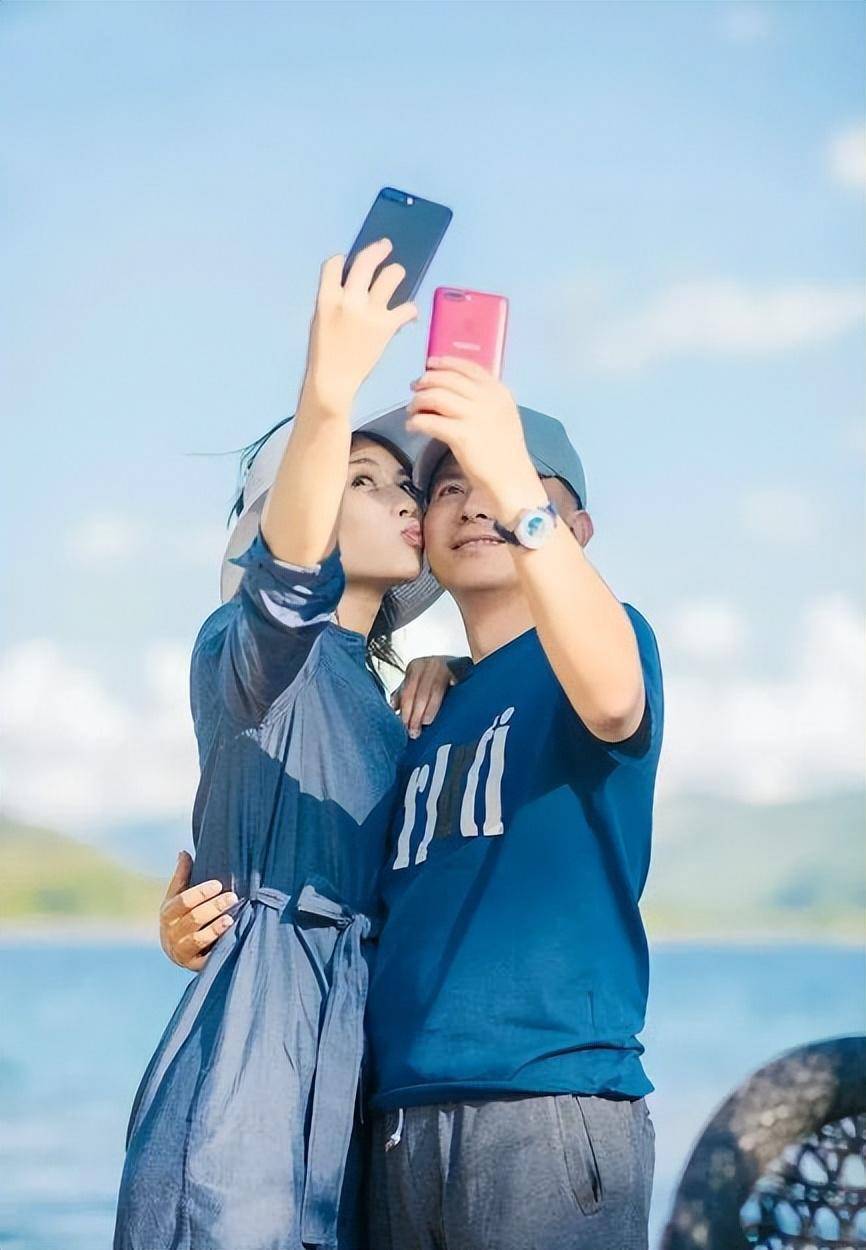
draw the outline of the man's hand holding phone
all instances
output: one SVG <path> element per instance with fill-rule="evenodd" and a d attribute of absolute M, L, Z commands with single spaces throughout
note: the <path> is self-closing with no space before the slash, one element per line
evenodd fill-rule
<path fill-rule="evenodd" d="M 407 407 L 407 429 L 440 440 L 449 447 L 469 480 L 488 490 L 506 514 L 516 500 L 515 508 L 533 504 L 540 489 L 539 478 L 526 447 L 520 416 L 513 396 L 504 384 L 475 362 L 456 357 L 428 357 L 426 373 L 410 384 L 415 394 Z"/>

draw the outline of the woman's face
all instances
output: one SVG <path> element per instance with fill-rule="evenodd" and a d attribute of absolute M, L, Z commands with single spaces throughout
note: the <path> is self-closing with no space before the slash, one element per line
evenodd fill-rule
<path fill-rule="evenodd" d="M 414 580 L 421 571 L 423 549 L 419 508 L 409 472 L 387 448 L 360 434 L 353 438 L 349 462 L 349 471 L 338 524 L 338 541 L 343 565 L 348 581 L 365 581 L 385 590 L 403 582 Z"/>

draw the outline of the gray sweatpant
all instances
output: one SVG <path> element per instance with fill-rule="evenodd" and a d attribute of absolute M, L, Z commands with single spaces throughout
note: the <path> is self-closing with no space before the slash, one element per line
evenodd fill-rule
<path fill-rule="evenodd" d="M 655 1157 L 655 1134 L 645 1099 L 615 1100 L 589 1095 L 546 1095 L 421 1106 L 377 1115 L 372 1125 L 371 1212 L 371 1250 L 647 1250 L 647 1227 Z"/>

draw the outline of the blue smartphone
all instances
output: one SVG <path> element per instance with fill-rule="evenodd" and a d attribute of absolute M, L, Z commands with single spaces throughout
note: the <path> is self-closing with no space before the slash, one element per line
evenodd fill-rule
<path fill-rule="evenodd" d="M 392 309 L 414 297 L 451 221 L 453 211 L 445 206 L 390 187 L 380 190 L 346 258 L 342 278 L 344 285 L 356 253 L 369 244 L 385 236 L 391 240 L 393 247 L 386 259 L 374 272 L 373 282 L 385 265 L 397 262 L 405 268 L 405 276 L 389 301 L 388 307 Z"/>

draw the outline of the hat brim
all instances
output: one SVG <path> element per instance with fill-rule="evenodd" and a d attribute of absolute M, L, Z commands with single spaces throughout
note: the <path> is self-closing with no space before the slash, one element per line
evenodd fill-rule
<path fill-rule="evenodd" d="M 222 561 L 220 580 L 220 593 L 222 603 L 228 602 L 238 592 L 245 571 L 232 561 L 247 551 L 257 534 L 267 494 L 265 491 L 238 519 L 231 533 Z"/>
<path fill-rule="evenodd" d="M 438 466 L 451 449 L 447 444 L 431 439 L 418 458 L 413 476 L 416 484 L 422 491 L 425 501 Z M 553 468 L 544 460 L 528 449 L 530 457 L 540 476 L 559 476 Z"/>
<path fill-rule="evenodd" d="M 561 422 L 544 413 L 518 405 L 528 453 L 539 475 L 543 477 L 557 477 L 564 481 L 579 499 L 582 507 L 586 508 L 586 481 L 581 461 Z M 414 479 L 426 502 L 434 475 L 441 461 L 450 449 L 445 443 L 431 438 L 415 460 Z"/>

